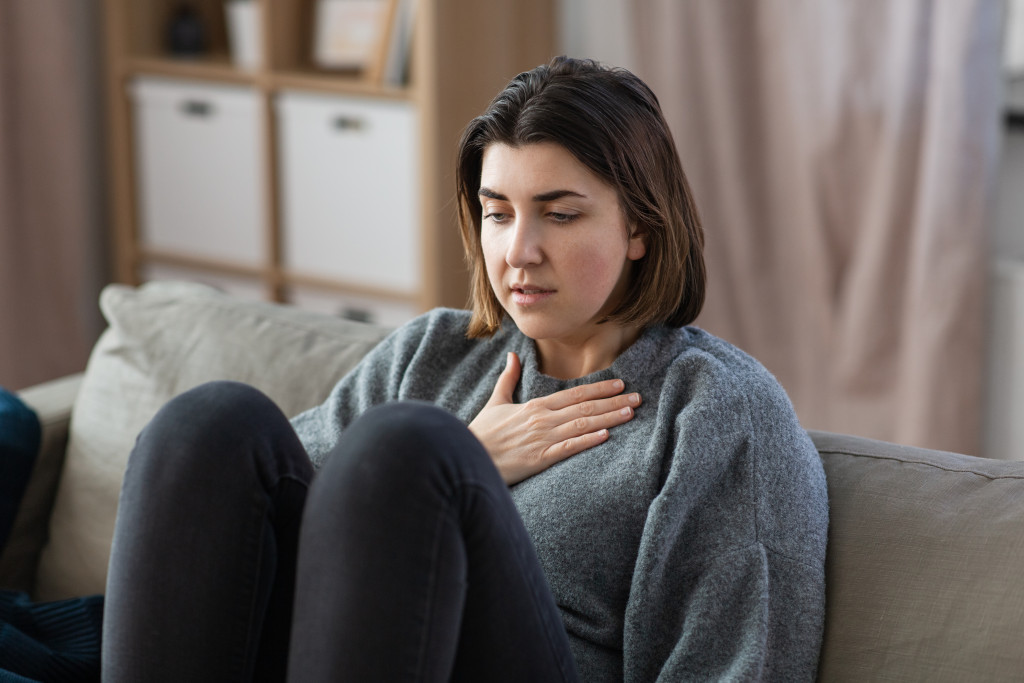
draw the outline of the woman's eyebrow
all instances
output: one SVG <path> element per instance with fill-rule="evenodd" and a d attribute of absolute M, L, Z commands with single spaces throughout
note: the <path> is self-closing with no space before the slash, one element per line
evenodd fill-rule
<path fill-rule="evenodd" d="M 481 186 L 478 192 L 478 195 L 497 200 L 502 201 L 507 201 L 508 199 L 506 196 L 491 189 L 483 186 Z"/>
<path fill-rule="evenodd" d="M 535 195 L 534 194 L 533 201 L 538 202 L 544 202 L 551 201 L 565 197 L 587 198 L 586 196 L 576 191 L 565 189 L 560 190 L 555 190 Z"/>
<path fill-rule="evenodd" d="M 584 195 L 575 191 L 566 189 L 547 191 L 536 195 L 532 198 L 534 202 L 545 202 L 554 200 L 569 196 L 586 199 L 586 195 Z M 509 201 L 506 196 L 482 185 L 477 193 L 481 196 L 501 201 Z"/>

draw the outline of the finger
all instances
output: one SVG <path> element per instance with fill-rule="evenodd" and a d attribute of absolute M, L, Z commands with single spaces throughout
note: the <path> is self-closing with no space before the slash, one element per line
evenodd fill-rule
<path fill-rule="evenodd" d="M 580 417 L 588 417 L 617 411 L 625 407 L 636 408 L 642 403 L 642 398 L 636 391 L 628 394 L 622 394 L 607 398 L 586 401 L 568 406 L 556 412 L 566 421 Z"/>
<path fill-rule="evenodd" d="M 626 406 L 615 410 L 588 417 L 577 417 L 567 421 L 556 427 L 552 431 L 553 438 L 557 440 L 567 440 L 603 430 L 607 430 L 625 423 L 632 419 L 635 413 L 632 407 Z"/>
<path fill-rule="evenodd" d="M 544 456 L 546 463 L 546 467 L 605 442 L 609 438 L 610 432 L 606 428 L 597 431 L 584 434 L 566 439 L 546 449 Z"/>
<path fill-rule="evenodd" d="M 509 404 L 513 402 L 513 393 L 521 375 L 521 366 L 517 354 L 510 352 L 507 354 L 506 365 L 496 383 L 487 405 Z"/>
<path fill-rule="evenodd" d="M 612 379 L 579 386 L 553 393 L 543 399 L 544 406 L 552 410 L 559 410 L 566 407 L 592 400 L 610 397 L 620 393 L 624 390 L 625 386 L 623 381 L 619 379 Z"/>

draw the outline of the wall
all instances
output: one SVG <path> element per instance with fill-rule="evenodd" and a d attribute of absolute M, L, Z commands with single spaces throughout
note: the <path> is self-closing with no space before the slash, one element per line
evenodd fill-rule
<path fill-rule="evenodd" d="M 1024 260 L 1024 128 L 1008 129 L 1005 137 L 999 185 L 997 189 L 993 219 L 992 246 L 994 257 Z M 1024 76 L 1024 0 L 1009 0 L 1007 7 L 1007 29 L 1004 54 L 1007 73 L 1018 82 L 1007 93 L 1009 99 L 1014 101 L 1017 109 L 1024 111 L 1024 87 L 1018 83 Z"/>
<path fill-rule="evenodd" d="M 1006 64 L 1009 70 L 1019 72 L 1024 72 L 1024 0 L 1008 0 L 1007 7 L 1007 37 L 1005 47 Z"/>
<path fill-rule="evenodd" d="M 1005 129 L 1000 172 L 993 204 L 990 245 L 992 257 L 989 321 L 988 380 L 985 411 L 986 421 L 984 455 L 1001 459 L 1024 459 L 1020 445 L 1024 438 L 1024 422 L 1019 419 L 1024 406 L 1024 128 L 1013 126 Z M 1004 50 L 1006 70 L 1010 79 L 1007 91 L 1007 106 L 1024 116 L 1024 0 L 1008 0 Z"/>
<path fill-rule="evenodd" d="M 631 14 L 627 7 L 627 0 L 560 0 L 559 27 L 560 52 L 575 57 L 588 57 L 610 64 L 636 71 L 631 23 Z"/>

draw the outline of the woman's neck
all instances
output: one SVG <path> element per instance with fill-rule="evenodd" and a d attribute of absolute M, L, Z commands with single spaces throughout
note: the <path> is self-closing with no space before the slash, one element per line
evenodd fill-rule
<path fill-rule="evenodd" d="M 560 379 L 573 379 L 586 376 L 609 367 L 623 351 L 633 344 L 640 335 L 641 328 L 632 326 L 612 326 L 607 322 L 599 334 L 580 342 L 544 339 L 535 340 L 537 350 L 539 369 L 543 374 Z"/>

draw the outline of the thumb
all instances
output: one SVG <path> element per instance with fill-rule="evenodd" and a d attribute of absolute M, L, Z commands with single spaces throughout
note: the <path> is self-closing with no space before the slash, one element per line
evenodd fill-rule
<path fill-rule="evenodd" d="M 508 352 L 506 366 L 499 377 L 492 392 L 491 397 L 488 402 L 489 405 L 502 404 L 509 404 L 513 402 L 513 393 L 521 375 L 521 368 L 518 356 L 513 352 Z"/>

